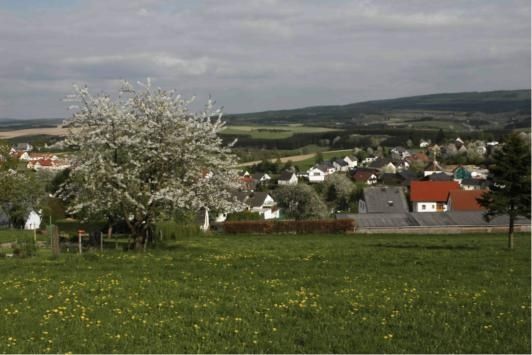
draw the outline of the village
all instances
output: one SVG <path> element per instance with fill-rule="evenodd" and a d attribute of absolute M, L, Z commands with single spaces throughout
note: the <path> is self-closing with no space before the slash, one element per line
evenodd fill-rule
<path fill-rule="evenodd" d="M 450 161 L 471 158 L 473 151 L 475 161 L 485 161 L 499 146 L 498 141 L 482 142 L 465 142 L 459 137 L 442 146 L 421 139 L 418 149 L 399 146 L 387 149 L 355 148 L 350 155 L 318 162 L 305 171 L 299 171 L 298 166 L 285 166 L 275 173 L 253 166 L 248 170 L 240 171 L 238 179 L 239 188 L 231 191 L 232 196 L 242 204 L 240 210 L 235 214 L 219 211 L 212 215 L 204 211 L 198 211 L 198 220 L 204 230 L 226 221 L 243 219 L 238 213 L 243 212 L 244 219 L 248 219 L 251 212 L 252 219 L 272 220 L 290 218 L 283 212 L 283 204 L 276 201 L 276 191 L 280 188 L 304 184 L 312 186 L 318 191 L 334 176 L 344 176 L 352 182 L 353 195 L 349 204 L 340 210 L 330 204 L 329 215 L 340 219 L 347 218 L 355 220 L 357 231 L 369 233 L 386 232 L 425 232 L 429 230 L 440 232 L 458 232 L 466 230 L 499 230 L 508 223 L 502 216 L 488 222 L 481 217 L 485 209 L 476 201 L 490 188 L 490 172 L 486 165 L 466 164 L 443 164 L 438 161 L 438 157 Z M 69 169 L 76 154 L 36 152 L 30 143 L 19 143 L 11 147 L 9 155 L 26 169 L 50 175 Z M 24 225 L 26 229 L 38 229 L 42 222 L 42 214 L 32 209 L 28 214 Z M 530 230 L 530 220 L 521 219 L 516 222 L 518 230 Z M 7 217 L 0 214 L 0 224 L 7 224 Z M 388 156 L 382 155 L 385 150 Z"/>

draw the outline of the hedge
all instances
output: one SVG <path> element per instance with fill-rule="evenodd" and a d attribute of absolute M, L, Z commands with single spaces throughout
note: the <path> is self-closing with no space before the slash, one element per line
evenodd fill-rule
<path fill-rule="evenodd" d="M 351 219 L 340 219 L 334 220 L 286 220 L 276 221 L 272 220 L 250 221 L 226 221 L 223 225 L 224 232 L 232 234 L 243 233 L 258 233 L 262 234 L 281 233 L 347 233 L 354 232 L 355 225 L 355 221 Z"/>

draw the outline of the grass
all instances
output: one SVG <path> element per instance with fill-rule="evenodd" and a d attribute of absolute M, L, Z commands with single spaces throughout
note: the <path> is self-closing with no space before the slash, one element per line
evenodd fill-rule
<path fill-rule="evenodd" d="M 343 159 L 346 155 L 348 156 L 352 156 L 352 152 L 351 148 L 346 150 L 342 150 L 326 151 L 322 152 L 322 155 L 324 160 L 328 160 L 334 158 L 334 157 Z M 300 171 L 304 172 L 305 171 L 309 169 L 311 167 L 315 165 L 315 162 L 316 158 L 314 155 L 314 157 L 296 162 L 294 162 L 294 165 L 298 167 Z"/>
<path fill-rule="evenodd" d="M 5 230 L 0 230 L 0 243 L 16 242 L 17 240 L 21 240 L 29 238 L 33 238 L 33 231 L 29 230 L 21 230 L 7 229 Z"/>
<path fill-rule="evenodd" d="M 505 251 L 505 235 L 401 236 L 318 235 L 240 236 L 198 236 L 181 240 L 165 250 L 153 250 L 146 254 L 107 251 L 102 255 L 95 252 L 83 255 L 63 254 L 54 260 L 43 250 L 34 259 L 0 259 L 0 351 L 11 353 L 188 353 L 193 352 L 266 353 L 529 353 L 530 346 L 530 235 L 522 234 L 517 237 L 515 251 Z"/>
<path fill-rule="evenodd" d="M 297 133 L 318 133 L 323 132 L 338 131 L 337 129 L 321 127 L 314 127 L 304 126 L 296 124 L 290 125 L 277 125 L 273 126 L 263 125 L 230 125 L 225 128 L 222 133 L 223 134 L 247 135 L 254 139 L 285 139 L 290 137 Z"/>

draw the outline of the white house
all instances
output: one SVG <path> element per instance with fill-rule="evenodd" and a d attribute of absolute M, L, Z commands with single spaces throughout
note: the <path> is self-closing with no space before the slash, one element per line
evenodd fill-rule
<path fill-rule="evenodd" d="M 250 212 L 256 212 L 263 216 L 265 220 L 266 219 L 277 219 L 280 217 L 279 210 L 275 201 L 268 193 L 264 192 L 254 192 L 246 202 L 250 207 Z"/>
<path fill-rule="evenodd" d="M 260 183 L 264 183 L 271 180 L 271 177 L 266 173 L 256 173 L 252 175 L 255 180 L 256 180 Z"/>
<path fill-rule="evenodd" d="M 34 230 L 39 228 L 41 224 L 41 218 L 40 214 L 39 214 L 33 210 L 29 213 L 29 214 L 26 220 L 24 229 L 29 230 Z"/>
<path fill-rule="evenodd" d="M 376 156 L 368 156 L 370 157 L 366 157 L 362 162 L 362 165 L 367 166 L 367 165 L 372 163 L 373 162 L 379 158 Z"/>
<path fill-rule="evenodd" d="M 358 159 L 354 157 L 345 156 L 343 159 L 348 165 L 350 170 L 358 166 Z"/>
<path fill-rule="evenodd" d="M 343 159 L 338 159 L 334 161 L 333 160 L 332 164 L 336 171 L 339 171 L 344 172 L 349 171 L 349 164 Z"/>
<path fill-rule="evenodd" d="M 427 141 L 423 140 L 421 140 L 419 146 L 421 148 L 427 148 L 431 143 Z"/>
<path fill-rule="evenodd" d="M 298 183 L 298 179 L 297 175 L 293 172 L 283 171 L 280 175 L 278 181 L 278 185 L 297 185 Z"/>
<path fill-rule="evenodd" d="M 312 167 L 307 171 L 308 175 L 308 181 L 314 183 L 319 182 L 323 182 L 328 174 L 326 171 L 321 170 L 321 169 L 316 167 Z"/>

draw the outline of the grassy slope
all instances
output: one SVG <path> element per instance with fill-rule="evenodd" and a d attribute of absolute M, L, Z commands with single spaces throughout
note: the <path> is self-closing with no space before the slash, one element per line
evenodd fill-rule
<path fill-rule="evenodd" d="M 198 237 L 180 241 L 172 250 L 143 254 L 108 252 L 102 256 L 90 253 L 84 257 L 66 255 L 54 260 L 43 256 L 26 260 L 8 259 L 0 260 L 2 291 L 0 298 L 0 352 L 154 352 L 246 352 L 250 353 L 393 352 L 524 353 L 530 351 L 530 236 L 520 235 L 517 240 L 517 249 L 511 253 L 505 250 L 505 239 L 503 235 L 405 236 L 286 236 L 220 236 Z"/>
<path fill-rule="evenodd" d="M 226 116 L 227 121 L 234 124 L 269 122 L 321 122 L 350 120 L 355 116 L 362 113 L 368 113 L 396 110 L 426 110 L 445 111 L 478 112 L 490 113 L 523 110 L 521 111 L 530 112 L 530 90 L 513 90 L 509 91 L 475 92 L 450 93 L 416 96 L 385 100 L 378 100 L 342 105 L 319 106 L 288 110 L 267 111 Z"/>

